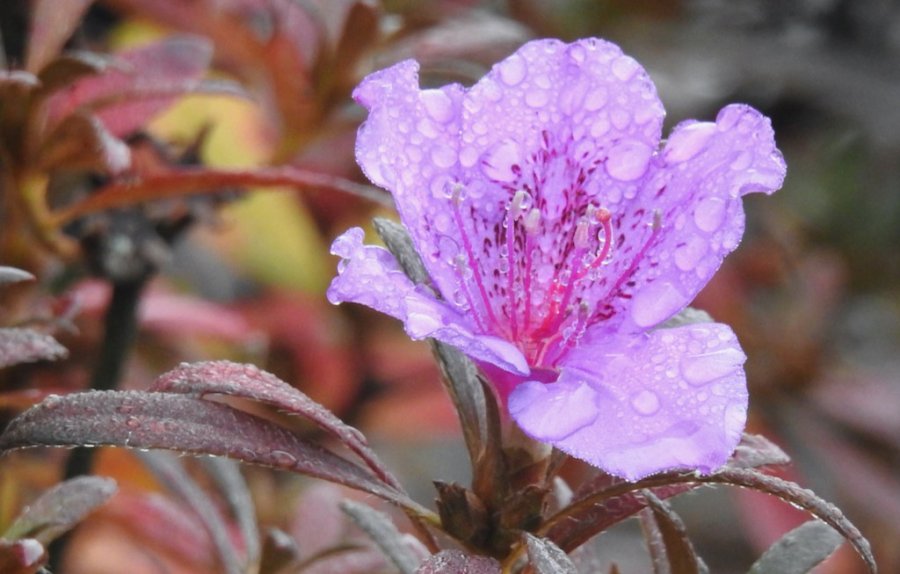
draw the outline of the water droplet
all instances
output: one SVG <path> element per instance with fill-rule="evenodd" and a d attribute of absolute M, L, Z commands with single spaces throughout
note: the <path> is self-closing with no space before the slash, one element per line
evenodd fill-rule
<path fill-rule="evenodd" d="M 472 147 L 466 146 L 468 147 L 463 148 L 459 155 L 459 160 L 461 165 L 466 168 L 471 167 L 477 163 L 478 158 L 478 154 L 477 150 Z"/>
<path fill-rule="evenodd" d="M 441 90 L 434 89 L 430 90 L 424 90 L 420 92 L 420 98 L 425 109 L 431 118 L 440 123 L 448 123 L 453 117 L 453 103 L 449 96 Z"/>
<path fill-rule="evenodd" d="M 606 88 L 600 87 L 588 93 L 585 99 L 584 108 L 588 111 L 596 111 L 604 107 L 608 100 L 608 92 Z"/>
<path fill-rule="evenodd" d="M 511 182 L 515 180 L 517 176 L 513 168 L 521 163 L 521 151 L 518 144 L 514 140 L 507 139 L 499 142 L 485 153 L 482 158 L 482 171 L 490 178 L 499 182 Z"/>
<path fill-rule="evenodd" d="M 525 103 L 530 107 L 536 108 L 541 107 L 547 104 L 549 100 L 549 96 L 547 92 L 543 90 L 533 89 L 527 92 L 525 96 Z"/>
<path fill-rule="evenodd" d="M 291 467 L 295 466 L 297 462 L 297 458 L 293 455 L 285 451 L 279 450 L 272 450 L 270 453 L 271 458 L 274 460 L 275 464 L 281 467 Z"/>
<path fill-rule="evenodd" d="M 584 48 L 578 44 L 574 44 L 569 46 L 568 51 L 568 55 L 576 62 L 581 63 L 585 61 L 586 55 Z"/>
<path fill-rule="evenodd" d="M 716 130 L 715 124 L 704 122 L 698 122 L 679 129 L 672 134 L 665 147 L 664 156 L 665 161 L 670 164 L 677 164 L 691 159 L 705 149 Z"/>
<path fill-rule="evenodd" d="M 649 416 L 654 414 L 659 411 L 660 405 L 659 399 L 656 393 L 645 389 L 633 396 L 631 400 L 631 405 L 636 412 L 644 416 Z"/>
<path fill-rule="evenodd" d="M 139 418 L 134 416 L 128 416 L 125 421 L 125 426 L 131 429 L 136 429 L 141 426 L 141 422 Z"/>
<path fill-rule="evenodd" d="M 658 281 L 648 285 L 634 295 L 631 307 L 631 316 L 635 324 L 640 327 L 651 327 L 660 323 L 682 308 L 687 301 L 675 285 L 667 281 Z"/>
<path fill-rule="evenodd" d="M 455 150 L 449 146 L 439 145 L 432 150 L 431 157 L 434 164 L 438 167 L 444 169 L 451 167 L 456 164 L 457 158 L 457 154 Z"/>
<path fill-rule="evenodd" d="M 430 139 L 435 138 L 440 134 L 435 124 L 430 120 L 426 118 L 422 118 L 417 122 L 416 127 L 417 131 L 422 135 Z"/>
<path fill-rule="evenodd" d="M 594 138 L 599 138 L 608 132 L 611 126 L 608 118 L 604 115 L 599 117 L 591 124 L 590 131 L 590 135 Z"/>
<path fill-rule="evenodd" d="M 640 68 L 640 66 L 636 60 L 628 56 L 623 55 L 615 59 L 612 64 L 612 72 L 621 81 L 625 82 L 633 78 Z"/>
<path fill-rule="evenodd" d="M 676 248 L 674 254 L 674 260 L 677 267 L 683 271 L 688 271 L 694 269 L 707 253 L 708 249 L 707 243 L 702 237 L 694 236 L 689 239 L 685 244 Z"/>
<path fill-rule="evenodd" d="M 726 212 L 726 204 L 725 200 L 714 196 L 703 199 L 697 206 L 694 213 L 694 221 L 698 228 L 706 232 L 712 232 L 720 228 L 724 220 Z"/>
<path fill-rule="evenodd" d="M 682 376 L 690 383 L 694 385 L 704 385 L 734 373 L 742 366 L 746 358 L 743 352 L 738 349 L 729 347 L 715 352 L 683 357 L 680 364 Z"/>
<path fill-rule="evenodd" d="M 527 69 L 525 61 L 519 55 L 513 55 L 508 58 L 498 65 L 500 78 L 504 83 L 510 86 L 514 86 L 518 84 L 524 79 Z"/>
<path fill-rule="evenodd" d="M 606 170 L 610 177 L 622 181 L 633 181 L 643 176 L 646 172 L 653 150 L 643 142 L 635 140 L 623 140 L 609 150 L 606 165 Z"/>
<path fill-rule="evenodd" d="M 623 109 L 615 109 L 610 112 L 610 118 L 613 126 L 619 130 L 623 130 L 630 124 L 632 117 L 630 113 Z"/>
<path fill-rule="evenodd" d="M 743 171 L 750 167 L 753 159 L 752 153 L 746 150 L 743 150 L 736 154 L 729 166 L 733 171 Z"/>
<path fill-rule="evenodd" d="M 427 337 L 442 325 L 433 315 L 419 312 L 408 312 L 405 324 L 407 333 L 414 339 L 421 339 Z"/>

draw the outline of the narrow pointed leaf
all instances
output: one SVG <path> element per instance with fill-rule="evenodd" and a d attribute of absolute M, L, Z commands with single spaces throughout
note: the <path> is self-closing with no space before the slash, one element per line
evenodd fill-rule
<path fill-rule="evenodd" d="M 6 266 L 0 266 L 0 285 L 16 283 L 24 281 L 30 281 L 36 278 L 29 272 L 14 267 Z"/>
<path fill-rule="evenodd" d="M 402 535 L 393 523 L 390 518 L 367 505 L 349 500 L 344 500 L 340 506 L 356 525 L 366 533 L 402 574 L 415 574 L 419 561 L 406 544 Z"/>
<path fill-rule="evenodd" d="M 378 234 L 384 242 L 389 251 L 393 254 L 398 263 L 408 277 L 416 284 L 427 284 L 431 281 L 429 275 L 407 231 L 400 223 L 384 218 L 373 218 L 373 224 Z"/>
<path fill-rule="evenodd" d="M 579 487 L 575 497 L 576 504 L 559 512 L 546 532 L 546 536 L 568 551 L 572 550 L 599 533 L 635 514 L 647 506 L 645 499 L 637 494 L 644 482 L 635 483 L 631 489 L 625 481 L 599 472 L 595 477 Z M 753 468 L 779 465 L 790 461 L 783 451 L 766 439 L 757 435 L 745 434 L 725 468 Z M 654 495 L 664 500 L 698 488 L 704 483 L 683 481 L 683 475 L 661 475 L 650 479 L 665 484 L 651 487 Z M 578 505 L 579 501 L 594 497 L 595 505 Z M 618 488 L 619 495 L 606 497 L 601 494 Z M 665 477 L 672 477 L 667 484 Z"/>
<path fill-rule="evenodd" d="M 261 541 L 256 515 L 256 509 L 247 484 L 237 464 L 233 461 L 227 459 L 215 457 L 206 459 L 200 461 L 218 487 L 219 491 L 227 503 L 230 511 L 236 522 L 242 537 L 247 564 L 252 568 L 258 564 L 260 557 L 261 549 L 260 545 Z"/>
<path fill-rule="evenodd" d="M 196 514 L 208 534 L 215 548 L 219 566 L 228 574 L 240 574 L 243 569 L 233 547 L 229 534 L 229 526 L 212 500 L 174 457 L 162 452 L 139 453 L 142 460 L 158 480 L 184 504 Z"/>
<path fill-rule="evenodd" d="M 275 167 L 252 170 L 188 168 L 143 175 L 139 180 L 110 184 L 98 190 L 89 197 L 57 214 L 57 223 L 63 224 L 83 216 L 102 211 L 127 207 L 151 201 L 175 198 L 208 193 L 222 188 L 271 186 L 288 187 L 306 191 L 329 190 L 344 193 L 372 201 L 385 206 L 393 206 L 388 194 L 371 186 L 360 184 L 328 174 L 291 167 Z"/>
<path fill-rule="evenodd" d="M 49 490 L 28 506 L 6 531 L 3 535 L 4 539 L 13 540 L 23 538 L 32 538 L 45 545 L 76 525 L 95 509 L 106 502 L 117 490 L 116 482 L 112 479 L 92 476 L 87 476 L 71 479 L 61 483 Z"/>
<path fill-rule="evenodd" d="M 385 485 L 364 469 L 314 443 L 309 442 L 270 422 L 219 403 L 172 394 L 135 391 L 95 391 L 61 396 L 52 396 L 15 418 L 0 437 L 0 451 L 41 446 L 119 446 L 142 449 L 165 449 L 190 454 L 224 456 L 245 462 L 316 477 L 370 493 L 417 512 L 422 508 L 400 492 Z"/>
<path fill-rule="evenodd" d="M 324 407 L 293 387 L 271 374 L 251 365 L 234 363 L 226 361 L 207 362 L 184 364 L 158 378 L 154 385 L 154 390 L 173 393 L 197 395 L 218 394 L 244 398 L 270 405 L 284 412 L 306 418 L 336 438 L 362 459 L 377 476 L 392 487 L 400 489 L 400 484 L 369 447 L 365 438 L 359 430 L 346 424 Z"/>
<path fill-rule="evenodd" d="M 833 528 L 818 520 L 810 520 L 786 534 L 769 548 L 752 566 L 747 574 L 764 574 L 776 572 L 780 574 L 806 574 L 836 551 L 844 540 L 843 536 Z"/>
<path fill-rule="evenodd" d="M 528 557 L 533 569 L 536 574 L 577 574 L 576 568 L 565 552 L 549 540 L 525 533 L 524 538 L 527 548 Z"/>
<path fill-rule="evenodd" d="M 708 476 L 698 476 L 694 474 L 667 474 L 652 476 L 635 483 L 622 482 L 580 500 L 548 520 L 539 532 L 552 540 L 565 550 L 569 551 L 601 531 L 596 528 L 609 522 L 603 517 L 605 509 L 622 516 L 635 507 L 628 496 L 641 489 L 653 489 L 654 494 L 663 498 L 682 492 L 685 485 L 719 484 L 749 488 L 775 496 L 788 503 L 807 511 L 840 532 L 851 544 L 863 560 L 871 573 L 875 573 L 877 569 L 869 543 L 837 507 L 820 498 L 811 491 L 789 481 L 762 473 L 756 470 L 728 466 Z M 682 491 L 667 494 L 659 489 L 673 489 Z M 624 502 L 626 507 L 625 512 L 618 507 Z M 578 523 L 581 518 L 591 522 Z"/>
<path fill-rule="evenodd" d="M 674 574 L 707 574 L 708 570 L 703 562 L 697 554 L 688 536 L 684 525 L 681 519 L 667 503 L 656 496 L 649 490 L 645 490 L 640 493 L 649 507 L 645 510 L 654 530 L 659 534 L 659 538 L 664 550 L 664 557 L 668 568 L 658 572 L 668 572 Z"/>
<path fill-rule="evenodd" d="M 22 363 L 44 360 L 54 360 L 66 357 L 69 352 L 51 336 L 31 329 L 19 328 L 0 328 L 0 369 Z"/>

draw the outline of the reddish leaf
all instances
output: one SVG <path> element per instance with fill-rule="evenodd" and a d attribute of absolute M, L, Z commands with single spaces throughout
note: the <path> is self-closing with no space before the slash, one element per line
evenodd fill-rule
<path fill-rule="evenodd" d="M 423 562 L 416 571 L 416 574 L 445 574 L 454 573 L 477 574 L 501 574 L 500 564 L 494 559 L 489 557 L 470 555 L 458 550 L 446 550 L 432 556 Z"/>
<path fill-rule="evenodd" d="M 376 188 L 327 174 L 290 167 L 278 167 L 253 170 L 199 169 L 185 169 L 145 175 L 139 180 L 107 185 L 84 200 L 58 214 L 57 222 L 61 224 L 95 212 L 131 206 L 149 201 L 205 193 L 218 189 L 248 186 L 268 186 L 291 187 L 301 190 L 332 190 L 363 198 L 388 207 L 393 205 L 388 194 Z"/>
<path fill-rule="evenodd" d="M 305 440 L 272 423 L 224 405 L 205 400 L 164 393 L 150 393 L 138 391 L 112 392 L 97 391 L 52 397 L 15 418 L 0 437 L 0 450 L 46 446 L 120 446 L 143 449 L 167 449 L 185 453 L 223 456 L 276 469 L 285 470 L 327 480 L 376 495 L 416 513 L 428 513 L 417 504 L 396 490 L 385 485 L 364 469 L 311 442 Z"/>
<path fill-rule="evenodd" d="M 37 73 L 51 60 L 58 54 L 79 24 L 83 15 L 94 0 L 66 0 L 62 2 L 55 0 L 34 0 L 32 4 L 31 23 L 25 69 L 33 73 Z"/>
<path fill-rule="evenodd" d="M 556 546 L 552 541 L 525 533 L 524 536 L 527 548 L 528 557 L 535 574 L 578 574 L 575 566 L 563 550 Z"/>
<path fill-rule="evenodd" d="M 29 329 L 21 328 L 0 328 L 0 368 L 6 367 L 22 363 L 44 360 L 54 360 L 66 357 L 68 353 L 52 336 Z"/>
<path fill-rule="evenodd" d="M 657 497 L 649 489 L 641 492 L 648 506 L 641 513 L 641 519 L 654 561 L 657 574 L 706 574 L 708 570 L 693 548 L 682 521 L 669 504 Z M 663 553 L 656 552 L 660 548 Z"/>
<path fill-rule="evenodd" d="M 369 447 L 365 438 L 358 430 L 344 423 L 333 414 L 298 390 L 274 376 L 251 365 L 233 363 L 225 361 L 217 361 L 182 365 L 157 379 L 153 389 L 167 392 L 198 395 L 217 394 L 245 398 L 264 403 L 290 414 L 301 416 L 308 419 L 335 437 L 361 458 L 378 477 L 388 485 L 400 489 L 400 485 Z"/>
<path fill-rule="evenodd" d="M 81 51 L 73 51 L 54 59 L 39 72 L 40 87 L 38 93 L 42 96 L 47 96 L 60 89 L 68 86 L 74 82 L 85 77 L 98 74 L 108 69 L 114 61 L 104 54 Z"/>
<path fill-rule="evenodd" d="M 117 490 L 116 482 L 111 479 L 91 476 L 73 478 L 59 484 L 42 495 L 27 507 L 23 512 L 4 533 L 3 538 L 9 539 L 32 538 L 45 545 L 73 527 L 99 506 L 105 503 Z"/>
<path fill-rule="evenodd" d="M 118 136 L 128 134 L 144 124 L 152 117 L 172 104 L 176 96 L 193 91 L 197 87 L 211 60 L 212 50 L 209 42 L 197 37 L 182 36 L 168 39 L 120 54 L 117 60 L 117 65 L 98 75 L 82 79 L 68 88 L 50 97 L 47 102 L 47 112 L 51 123 L 56 123 L 80 108 L 105 108 L 97 114 L 111 133 Z"/>
<path fill-rule="evenodd" d="M 26 539 L 10 541 L 0 539 L 0 572 L 7 574 L 35 574 L 47 560 L 43 545 L 35 539 Z"/>

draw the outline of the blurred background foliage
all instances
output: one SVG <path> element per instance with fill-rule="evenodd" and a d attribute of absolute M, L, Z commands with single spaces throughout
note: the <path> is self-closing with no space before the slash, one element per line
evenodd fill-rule
<path fill-rule="evenodd" d="M 492 64 L 532 37 L 600 36 L 617 43 L 649 69 L 669 114 L 668 127 L 685 118 L 711 119 L 726 102 L 748 102 L 770 116 L 789 167 L 785 188 L 772 198 L 749 198 L 745 240 L 696 303 L 735 328 L 748 354 L 752 430 L 778 442 L 795 460 L 791 476 L 839 505 L 872 542 L 883 572 L 900 571 L 900 259 L 900 9 L 890 0 L 369 0 L 116 0 L 71 2 L 65 10 L 46 9 L 55 3 L 6 0 L 0 4 L 0 24 L 6 69 L 35 72 L 58 57 L 59 49 L 119 55 L 178 34 L 190 34 L 212 57 L 199 65 L 203 81 L 158 94 L 137 122 L 117 132 L 112 116 L 128 102 L 107 108 L 92 156 L 45 149 L 46 125 L 17 116 L 23 108 L 52 115 L 52 103 L 8 71 L 0 87 L 3 151 L 0 262 L 31 271 L 38 281 L 5 287 L 0 296 L 4 326 L 25 325 L 53 334 L 71 352 L 67 361 L 12 366 L 0 373 L 0 423 L 51 393 L 87 388 L 103 342 L 102 319 L 115 286 L 136 276 L 149 281 L 141 291 L 137 340 L 121 377 L 122 388 L 145 388 L 156 375 L 183 361 L 219 358 L 252 362 L 291 382 L 367 434 L 420 501 L 433 497 L 430 479 L 463 480 L 467 471 L 459 430 L 426 345 L 409 341 L 398 324 L 357 306 L 328 306 L 323 293 L 336 265 L 326 247 L 341 230 L 392 213 L 385 195 L 367 186 L 353 159 L 354 132 L 365 115 L 349 95 L 364 74 L 411 56 L 423 62 L 423 84 L 474 83 Z M 122 491 L 78 530 L 65 572 L 156 572 L 162 563 L 175 572 L 214 572 L 191 511 L 166 498 L 160 484 L 129 452 L 101 451 L 97 473 L 115 477 Z M 760 550 L 803 518 L 756 493 L 718 492 L 675 502 L 714 572 L 743 572 Z M 331 489 L 249 467 L 245 471 L 263 524 L 273 525 L 317 549 L 351 535 L 337 518 L 313 533 L 306 516 L 338 513 Z M 58 480 L 64 452 L 44 451 L 10 455 L 0 462 L 0 530 L 27 503 Z M 600 539 L 602 563 L 617 562 L 625 573 L 647 569 L 640 541 L 626 526 Z M 118 205 L 106 191 L 122 183 L 148 182 L 141 204 Z M 859 566 L 848 550 L 820 568 L 822 572 L 854 572 Z M 68 30 L 54 51 L 45 29 Z M 198 184 L 179 179 L 185 167 L 201 174 Z M 39 30 L 49 53 L 34 55 Z M 303 177 L 269 177 L 284 167 Z M 157 89 L 174 78 L 161 75 Z"/>

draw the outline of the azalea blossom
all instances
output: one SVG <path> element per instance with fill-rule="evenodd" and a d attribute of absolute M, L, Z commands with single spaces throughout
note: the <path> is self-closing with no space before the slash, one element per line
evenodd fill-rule
<path fill-rule="evenodd" d="M 687 306 L 741 239 L 744 227 L 742 196 L 752 192 L 772 193 L 781 186 L 786 170 L 768 119 L 747 105 L 727 105 L 713 122 L 684 121 L 660 145 L 664 111 L 650 78 L 637 62 L 608 41 L 587 39 L 568 44 L 555 40 L 534 40 L 500 63 L 469 89 L 455 84 L 436 89 L 420 89 L 416 61 L 405 61 L 366 77 L 353 95 L 370 112 L 358 135 L 356 158 L 371 182 L 392 192 L 400 216 L 431 277 L 431 285 L 414 285 L 385 248 L 363 244 L 363 230 L 352 228 L 334 241 L 332 252 L 343 259 L 327 294 L 331 302 L 358 302 L 400 319 L 412 338 L 430 337 L 458 347 L 478 364 L 523 432 L 622 478 L 633 480 L 661 471 L 679 469 L 708 473 L 722 465 L 738 443 L 746 421 L 747 397 L 743 352 L 730 327 L 718 323 L 664 324 Z"/>

